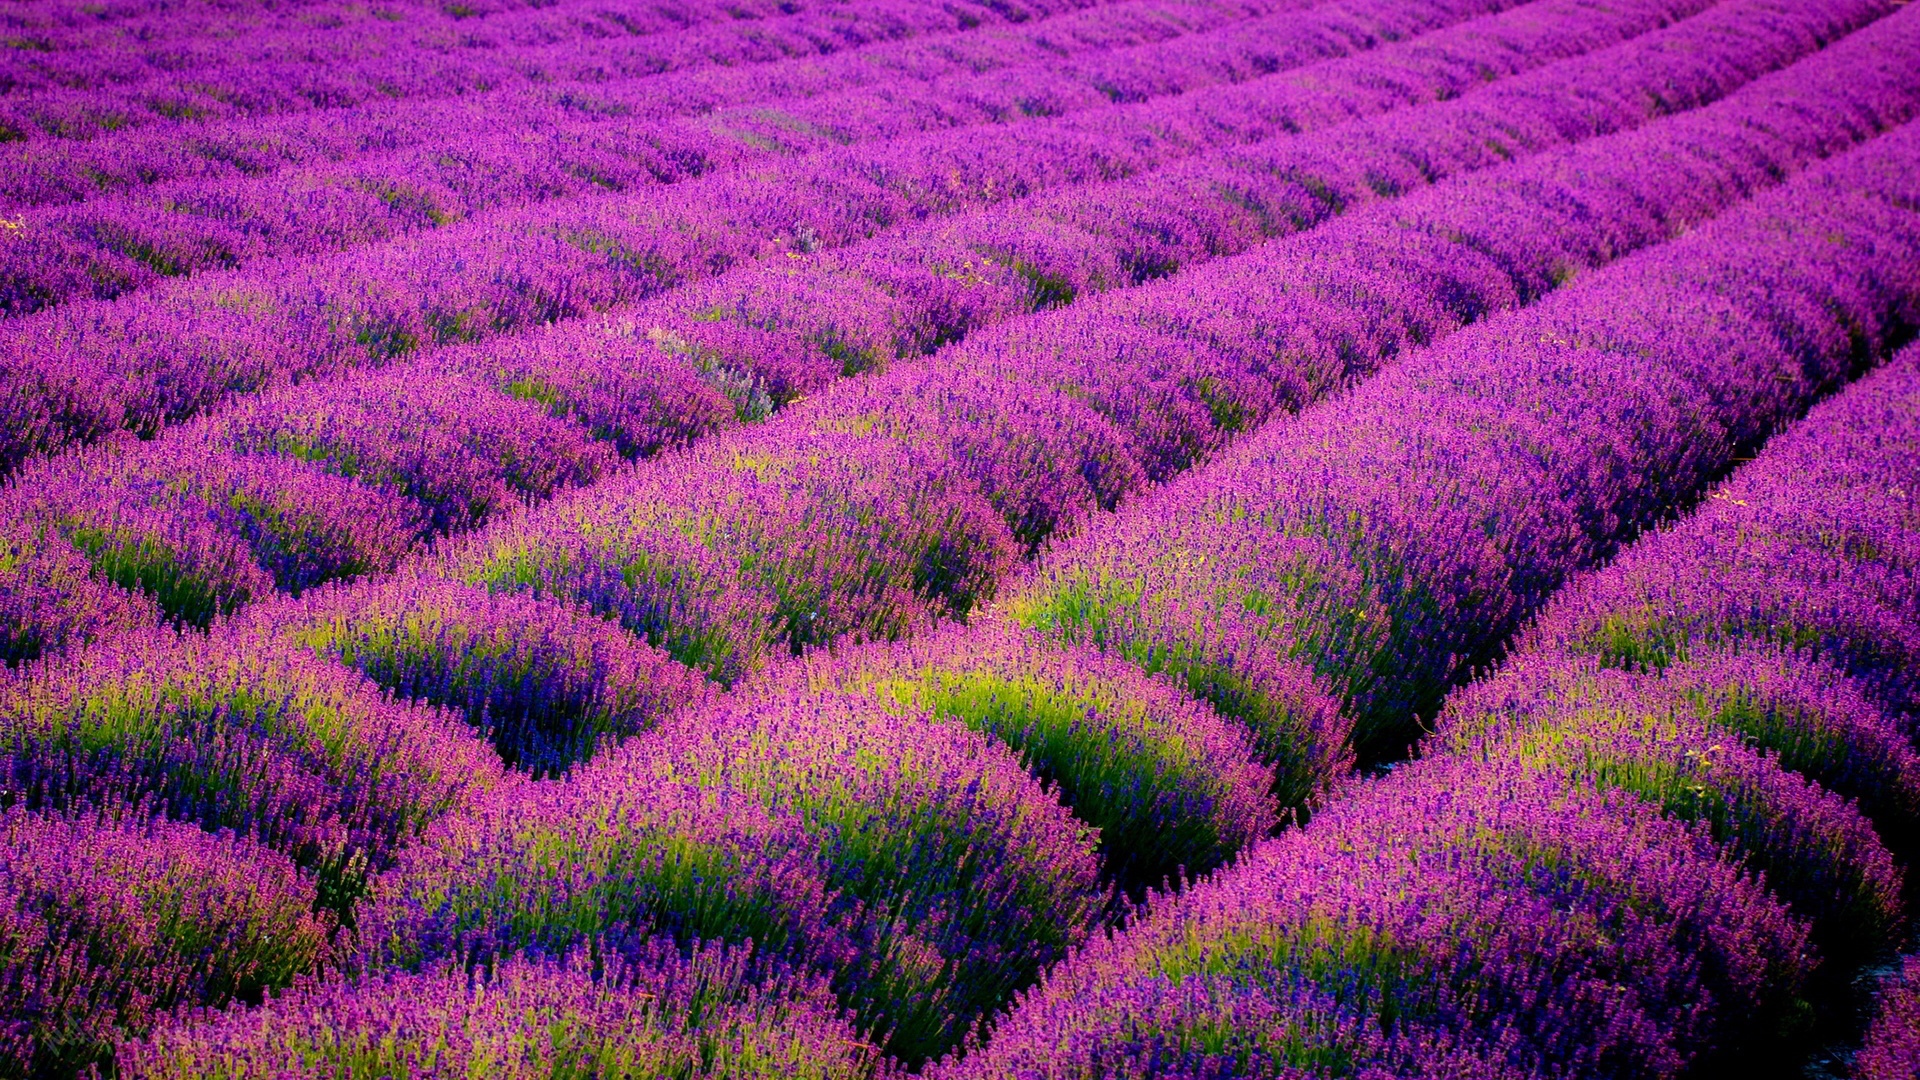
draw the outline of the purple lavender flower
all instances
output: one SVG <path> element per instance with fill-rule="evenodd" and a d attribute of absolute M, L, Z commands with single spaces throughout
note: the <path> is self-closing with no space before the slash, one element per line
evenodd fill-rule
<path fill-rule="evenodd" d="M 576 608 L 520 594 L 502 594 L 430 576 L 405 575 L 387 581 L 320 590 L 295 603 L 260 605 L 246 613 L 244 621 L 259 631 L 353 667 L 404 700 L 452 708 L 488 737 L 505 762 L 538 776 L 563 773 L 574 763 L 590 759 L 602 744 L 653 727 L 675 712 L 701 704 L 708 692 L 701 676 L 605 620 Z"/>
<path fill-rule="evenodd" d="M 774 698 L 807 687 L 857 693 L 910 717 L 920 712 L 956 719 L 1009 745 L 1033 774 L 1056 788 L 1077 817 L 1098 828 L 1107 872 L 1136 892 L 1185 873 L 1204 874 L 1271 831 L 1277 824 L 1272 774 L 1260 765 L 1246 732 L 1187 695 L 1170 681 L 1147 676 L 1134 666 L 1085 648 L 1057 647 L 1016 628 L 987 622 L 895 645 L 849 650 L 810 663 L 758 692 Z"/>
<path fill-rule="evenodd" d="M 544 508 L 501 535 L 478 537 L 451 556 L 453 574 L 498 589 L 529 588 L 573 599 L 610 614 L 682 660 L 727 681 L 757 667 L 775 643 L 793 650 L 847 636 L 882 638 L 901 636 L 936 614 L 963 615 L 990 597 L 1017 557 L 1005 523 L 946 461 L 885 438 L 821 435 L 774 426 L 677 457 L 667 458 Z"/>
<path fill-rule="evenodd" d="M 1671 1075 L 1721 1042 L 1790 1015 L 1809 966 L 1803 926 L 1693 832 L 1626 798 L 1596 796 L 1508 770 L 1438 759 L 1408 767 L 1324 811 L 1305 830 L 1287 834 L 1176 898 L 1164 898 L 1123 933 L 1091 944 L 1047 977 L 993 1032 L 983 1053 L 961 1060 L 955 1075 L 1020 1075 L 1019 1065 L 1070 1049 L 1071 1075 L 1090 1075 L 1088 1064 L 1134 1067 L 1133 1076 L 1173 1075 L 1204 1046 L 1239 1044 L 1256 1075 L 1374 1075 L 1428 1040 L 1443 1054 L 1487 1054 L 1514 1068 L 1570 1069 L 1584 1075 Z M 1286 1017 L 1268 1036 L 1230 1026 L 1243 1010 Z"/>
<path fill-rule="evenodd" d="M 1488 718 L 1472 718 L 1448 740 L 1446 751 L 1476 760 L 1513 763 L 1603 791 L 1622 789 L 1643 798 L 1679 819 L 1704 822 L 1715 839 L 1760 873 L 1767 885 L 1813 922 L 1823 952 L 1847 960 L 1878 950 L 1901 920 L 1901 871 L 1857 807 L 1784 768 L 1782 758 L 1758 752 L 1738 737 L 1743 733 L 1709 721 L 1664 683 L 1601 672 L 1582 678 L 1564 676 L 1539 689 L 1532 709 L 1510 707 Z"/>
<path fill-rule="evenodd" d="M 1854 1058 L 1851 1075 L 1859 1080 L 1900 1080 L 1920 1070 L 1920 961 L 1911 956 L 1904 959 L 1898 971 L 1883 982 L 1877 1012 L 1867 1032 L 1864 1044 Z"/>
<path fill-rule="evenodd" d="M 457 718 L 437 711 L 394 704 L 354 672 L 245 631 L 179 639 L 163 632 L 124 635 L 53 664 L 43 662 L 0 690 L 0 759 L 8 789 L 29 806 L 61 808 L 114 799 L 149 803 L 169 816 L 251 837 L 318 872 L 322 903 L 339 911 L 352 903 L 366 876 L 436 817 L 503 779 L 498 757 Z"/>
<path fill-rule="evenodd" d="M 492 963 L 528 948 L 559 957 L 581 946 L 640 933 L 661 933 L 689 945 L 695 940 L 753 942 L 762 954 L 845 963 L 849 949 L 825 921 L 831 894 L 820 878 L 813 841 L 790 816 L 769 810 L 750 795 L 658 778 L 603 758 L 560 780 L 510 784 L 435 822 L 373 885 L 356 918 L 360 967 L 373 972 L 392 965 L 415 970 L 444 958 L 461 963 Z"/>
<path fill-rule="evenodd" d="M 895 712 L 853 697 L 791 693 L 766 702 L 721 701 L 708 713 L 686 716 L 604 758 L 610 770 L 726 788 L 795 819 L 820 846 L 820 866 L 838 896 L 834 916 L 860 950 L 839 987 L 860 1024 L 910 1065 L 949 1049 L 977 1022 L 1093 930 L 1108 899 L 1097 879 L 1096 836 L 1023 769 L 1012 750 L 960 723 Z"/>
<path fill-rule="evenodd" d="M 0 657 L 11 667 L 46 654 L 159 624 L 164 615 L 151 598 L 95 576 L 92 561 L 57 535 L 13 521 L 0 526 L 0 637 Z"/>
<path fill-rule="evenodd" d="M 802 974 L 765 970 L 746 947 L 697 946 L 687 955 L 667 941 L 618 942 L 597 955 L 580 949 L 562 961 L 515 955 L 479 970 L 439 963 L 417 973 L 390 973 L 350 982 L 306 982 L 255 1007 L 200 1012 L 172 1021 L 144 1041 L 123 1044 L 115 1062 L 121 1075 L 145 1078 L 364 1078 L 477 1074 L 526 1080 L 557 1075 L 676 1076 L 738 1080 L 864 1080 L 893 1073 L 871 1046 L 850 1030 L 823 984 Z"/>
<path fill-rule="evenodd" d="M 228 834 L 212 835 L 193 825 L 146 818 L 144 808 L 110 804 L 110 810 L 78 807 L 67 813 L 35 813 L 16 807 L 0 812 L 0 1030 L 0 1071 L 21 1076 L 76 1074 L 107 1061 L 119 1039 L 142 1036 L 173 1009 L 253 998 L 312 968 L 326 953 L 332 920 L 314 913 L 315 883 L 282 855 Z"/>

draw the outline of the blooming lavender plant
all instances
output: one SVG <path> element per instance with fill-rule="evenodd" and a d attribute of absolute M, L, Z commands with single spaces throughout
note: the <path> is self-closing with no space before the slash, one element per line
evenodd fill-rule
<path fill-rule="evenodd" d="M 992 594 L 1015 560 L 1014 544 L 1000 516 L 947 464 L 887 438 L 837 438 L 774 429 L 657 463 L 543 508 L 501 535 L 479 537 L 450 556 L 453 574 L 498 589 L 529 588 L 575 599 L 612 614 L 682 660 L 726 680 L 756 668 L 776 643 L 794 650 L 847 635 L 893 638 L 938 614 L 963 615 Z"/>
<path fill-rule="evenodd" d="M 1511 761 L 1602 790 L 1618 788 L 1637 794 L 1679 819 L 1706 822 L 1716 841 L 1744 858 L 1779 895 L 1812 920 L 1824 953 L 1846 962 L 1878 950 L 1902 920 L 1901 871 L 1864 815 L 1853 805 L 1783 768 L 1783 760 L 1744 744 L 1723 727 L 1705 722 L 1665 685 L 1591 675 L 1586 682 L 1563 677 L 1545 694 L 1544 719 L 1507 712 L 1472 736 L 1455 735 L 1446 750 L 1478 760 Z"/>
<path fill-rule="evenodd" d="M 315 883 L 282 855 L 228 834 L 214 836 L 193 825 L 146 818 L 141 808 L 113 804 L 58 813 L 37 813 L 15 806 L 0 813 L 0 1074 L 25 1077 L 74 1073 L 107 1061 L 119 1039 L 142 1036 L 173 1009 L 254 998 L 312 968 L 326 954 L 331 921 L 314 913 Z"/>
<path fill-rule="evenodd" d="M 1854 1058 L 1851 1075 L 1861 1080 L 1892 1080 L 1911 1075 L 1920 1067 L 1920 1000 L 1915 988 L 1920 986 L 1920 962 L 1909 956 L 1902 963 L 1898 971 L 1883 983 L 1877 1012 L 1868 1030 L 1864 1044 Z"/>
<path fill-rule="evenodd" d="M 814 842 L 792 819 L 736 792 L 665 780 L 603 761 L 584 767 L 563 781 L 528 782 L 506 786 L 435 823 L 375 882 L 357 917 L 358 967 L 371 971 L 395 966 L 415 971 L 443 959 L 462 964 L 494 963 L 527 948 L 559 957 L 602 941 L 654 932 L 680 941 L 753 942 L 763 955 L 845 962 L 849 949 L 825 921 L 831 896 L 818 871 Z"/>
<path fill-rule="evenodd" d="M 1912 544 L 1914 450 L 1904 441 L 1888 436 L 1912 427 L 1911 353 L 1886 372 L 1834 402 L 1821 422 L 1789 433 L 1735 483 L 1713 493 L 1696 516 L 1639 544 L 1622 559 L 1552 605 L 1528 637 L 1530 644 L 1594 657 L 1609 665 L 1663 669 L 1696 655 L 1729 649 L 1765 653 L 1778 646 L 1812 652 L 1864 683 L 1876 701 L 1899 713 L 1916 697 L 1908 658 L 1919 647 L 1911 582 L 1918 561 Z M 1809 501 L 1807 490 L 1832 491 L 1825 505 Z"/>
<path fill-rule="evenodd" d="M 782 696 L 803 687 L 858 693 L 910 716 L 923 712 L 955 718 L 1008 744 L 1033 774 L 1054 786 L 1077 817 L 1098 828 L 1106 871 L 1135 892 L 1182 874 L 1208 872 L 1273 829 L 1279 820 L 1269 791 L 1273 774 L 1260 766 L 1248 736 L 1166 681 L 1147 677 L 1136 668 L 1091 650 L 1055 647 L 1016 628 L 989 622 L 891 646 L 849 650 L 817 660 L 760 692 Z"/>
<path fill-rule="evenodd" d="M 705 679 L 603 619 L 570 607 L 519 594 L 501 594 L 439 578 L 411 575 L 386 581 L 320 591 L 299 602 L 258 606 L 245 615 L 247 625 L 355 668 L 402 699 L 454 709 L 488 737 L 505 762 L 537 776 L 558 774 L 591 757 L 603 743 L 654 727 L 676 711 L 697 706 L 707 694 Z"/>
<path fill-rule="evenodd" d="M 954 721 L 899 714 L 855 697 L 801 694 L 762 703 L 720 702 L 707 714 L 689 716 L 628 744 L 607 765 L 633 774 L 732 789 L 798 821 L 818 841 L 823 875 L 838 895 L 834 918 L 860 950 L 839 988 L 860 1024 L 911 1065 L 949 1049 L 984 1016 L 1092 931 L 1109 899 L 1097 881 L 1096 836 L 1026 772 L 1010 749 Z"/>
<path fill-rule="evenodd" d="M 256 1007 L 200 1013 L 173 1021 L 145 1041 L 123 1045 L 115 1061 L 120 1074 L 131 1077 L 334 1078 L 476 1075 L 526 1079 L 557 1076 L 656 1076 L 780 1080 L 863 1080 L 893 1071 L 840 1018 L 837 1004 L 818 980 L 789 972 L 765 974 L 748 949 L 698 945 L 687 956 L 670 943 L 646 939 L 616 943 L 599 956 L 580 951 L 561 962 L 516 954 L 478 971 L 443 963 L 418 973 L 392 973 L 345 983 L 307 982 Z"/>
<path fill-rule="evenodd" d="M 451 715 L 387 701 L 363 678 L 330 662 L 292 652 L 254 634 L 240 632 L 181 640 L 161 633 L 126 634 L 55 665 L 42 663 L 0 691 L 0 762 L 15 800 L 55 810 L 112 799 L 149 803 L 169 816 L 252 837 L 318 873 L 323 905 L 346 911 L 370 874 L 434 818 L 502 780 L 498 757 Z"/>
<path fill-rule="evenodd" d="M 1804 927 L 1694 833 L 1626 800 L 1576 792 L 1540 778 L 1460 761 L 1434 761 L 1411 767 L 1326 810 L 1303 832 L 1285 836 L 1177 898 L 1168 898 L 1118 936 L 1088 946 L 1026 997 L 980 1050 L 949 1067 L 953 1075 L 1010 1076 L 1068 1047 L 1064 1075 L 1094 1075 L 1109 1064 L 1141 1076 L 1178 1075 L 1181 1061 L 1205 1062 L 1204 1047 L 1238 1044 L 1253 1075 L 1372 1076 L 1427 1040 L 1446 1055 L 1485 1053 L 1520 1070 L 1569 1068 L 1584 1075 L 1670 1075 L 1743 1026 L 1789 1014 L 1807 968 Z M 1238 1029 L 1237 1017 L 1271 1011 L 1285 1019 L 1271 1028 Z"/>
<path fill-rule="evenodd" d="M 94 576 L 93 563 L 78 550 L 44 530 L 9 521 L 0 538 L 0 616 L 6 631 L 0 638 L 0 657 L 11 667 L 71 644 L 78 645 L 158 624 L 164 616 L 151 598 Z"/>
<path fill-rule="evenodd" d="M 433 530 L 444 532 L 470 528 L 523 502 L 592 481 L 612 469 L 615 457 L 578 427 L 547 418 L 536 405 L 492 393 L 458 376 L 410 371 L 400 376 L 348 382 L 318 382 L 252 401 L 210 424 L 212 439 L 242 454 L 274 454 L 317 463 L 329 471 L 409 498 L 426 508 Z"/>

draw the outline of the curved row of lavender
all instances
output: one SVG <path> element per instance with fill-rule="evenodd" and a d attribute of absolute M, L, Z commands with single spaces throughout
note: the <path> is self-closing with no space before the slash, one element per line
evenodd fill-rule
<path fill-rule="evenodd" d="M 428 965 L 451 955 L 471 962 L 530 948 L 558 955 L 606 932 L 750 939 L 826 971 L 858 1024 L 910 1059 L 934 1054 L 1099 920 L 1103 903 L 1090 838 L 1030 779 L 1003 746 L 969 729 L 1001 733 L 960 703 L 921 702 L 956 719 L 904 725 L 898 710 L 842 696 L 838 686 L 725 701 L 629 742 L 560 781 L 502 787 L 441 820 L 376 885 L 360 917 L 361 964 Z M 1575 791 L 1543 822 L 1523 810 L 1542 781 L 1524 774 L 1493 788 L 1493 804 L 1523 808 L 1491 831 L 1473 816 L 1441 812 L 1454 784 L 1443 780 L 1385 827 L 1343 834 L 1338 849 L 1393 870 L 1398 852 L 1478 839 L 1446 886 L 1481 899 L 1458 910 L 1487 942 L 1495 978 L 1463 1008 L 1496 1025 L 1504 1010 L 1532 1003 L 1525 1024 L 1481 1046 L 1478 1028 L 1397 1033 L 1368 1049 L 1371 1033 L 1327 1026 L 1373 1054 L 1427 1059 L 1435 1069 L 1494 1068 L 1532 1060 L 1574 1068 L 1666 1072 L 1715 1045 L 1734 1042 L 1744 1019 L 1767 1031 L 1780 988 L 1797 986 L 1812 963 L 1807 925 L 1770 893 L 1702 853 L 1699 835 L 1648 811 L 1632 814 Z M 1665 491 L 1574 486 L 1562 505 L 1632 528 L 1636 503 L 1667 502 L 1687 493 L 1683 465 L 1724 464 L 1906 324 L 1920 282 L 1909 280 L 1917 241 L 1909 203 L 1913 131 L 1884 136 L 1721 223 L 1630 260 L 1556 299 L 1508 319 L 1496 319 L 1270 436 L 1259 436 L 1216 471 L 1357 405 L 1379 386 L 1437 391 L 1413 379 L 1447 371 L 1478 347 L 1490 357 L 1483 378 L 1557 380 L 1592 357 L 1557 350 L 1515 371 L 1492 361 L 1501 347 L 1564 331 L 1565 319 L 1649 352 L 1647 401 L 1691 389 L 1693 406 L 1741 434 L 1717 442 L 1657 438 L 1681 407 L 1652 411 L 1633 401 L 1586 429 L 1639 444 L 1648 456 L 1630 476 L 1666 476 Z M 1509 900 L 1500 860 L 1587 844 L 1622 860 L 1583 868 L 1582 900 L 1551 892 L 1530 907 Z M 1155 1010 L 1216 1007 L 1292 1029 L 1327 1007 L 1312 985 L 1279 1002 L 1236 998 L 1227 986 L 1156 1001 Z M 1843 897 L 1871 910 L 1892 864 L 1843 806 L 1824 802 L 1840 853 L 1834 861 L 1866 884 Z M 1798 242 L 1798 229 L 1855 247 L 1841 291 L 1866 354 L 1790 300 L 1833 291 L 1836 257 Z M 1732 326 L 1754 363 L 1716 396 L 1720 339 L 1702 336 L 1695 296 L 1728 294 Z M 211 1021 L 223 1046 L 278 1030 L 274 1008 Z M 1632 960 L 1662 950 L 1698 949 L 1689 961 L 1640 970 Z M 1412 979 L 1397 1012 L 1440 1007 Z M 1619 298 L 1666 291 L 1650 312 L 1620 312 Z M 1394 887 L 1338 892 L 1372 905 L 1405 896 Z M 1814 862 L 1823 849 L 1786 845 L 1768 857 Z M 1177 484 L 1138 513 L 1163 513 L 1188 485 Z M 949 694 L 954 680 L 918 680 L 918 693 Z M 1562 408 L 1606 402 L 1594 392 L 1562 396 Z M 1537 957 L 1525 970 L 1499 968 L 1498 955 Z M 1340 803 L 1306 831 L 1351 819 Z M 1537 429 L 1500 430 L 1524 450 Z M 868 669 L 913 674 L 914 664 L 882 661 Z M 1341 1042 L 1317 1060 L 1336 1062 L 1352 1052 Z M 975 1064 L 1018 1042 L 996 1038 Z M 1574 459 L 1567 478 L 1596 477 Z"/>
<path fill-rule="evenodd" d="M 724 424 L 733 406 L 686 361 L 717 346 L 732 349 L 731 371 L 802 394 L 841 374 L 835 343 L 859 341 L 855 354 L 885 357 L 890 325 L 934 323 L 919 349 L 1020 308 L 992 297 L 939 311 L 940 294 L 821 305 L 822 291 L 849 289 L 848 262 L 879 281 L 908 274 L 930 254 L 924 237 L 796 272 L 731 274 L 710 289 L 639 312 L 653 339 L 611 352 L 602 327 L 540 334 L 532 353 L 506 345 L 452 354 L 441 367 L 395 369 L 275 395 L 132 452 L 112 451 L 30 470 L 13 487 L 18 520 L 50 522 L 12 540 L 18 553 L 7 585 L 10 657 L 28 656 L 120 626 L 168 617 L 193 625 L 270 592 L 391 567 L 418 538 L 468 529 L 516 504 L 618 470 L 594 436 L 629 454 Z M 1236 160 L 1174 178 L 1185 192 L 1239 179 L 1227 197 L 1258 193 L 1276 224 L 1226 243 L 1203 232 L 1138 251 L 1140 228 L 1126 226 L 1154 191 L 1148 180 L 1082 192 L 1080 227 L 1056 220 L 1063 201 L 961 222 L 932 249 L 953 259 L 996 236 L 1028 232 L 1026 275 L 1056 283 L 1056 296 L 1134 280 L 1129 264 L 1202 262 L 1210 248 L 1232 250 L 1270 232 L 1309 227 L 1370 196 L 1386 175 L 1400 188 L 1489 165 L 1486 137 L 1504 135 L 1506 156 L 1529 156 L 1571 139 L 1645 120 L 1642 95 L 1656 87 L 1675 101 L 1709 99 L 1739 84 L 1747 70 L 1793 57 L 1833 15 L 1775 24 L 1769 4 L 1734 4 L 1579 62 L 1461 98 L 1425 126 L 1418 109 L 1390 128 L 1374 122 L 1289 141 L 1273 159 Z M 1343 313 L 1283 331 L 1348 353 L 1294 374 L 1278 393 L 1221 408 L 1184 390 L 1152 404 L 1184 429 L 1185 448 L 1126 447 L 1113 411 L 1141 407 L 1050 371 L 1018 372 L 1014 386 L 975 385 L 920 368 L 904 370 L 825 405 L 811 425 L 829 430 L 882 401 L 894 434 L 942 454 L 975 457 L 983 418 L 1015 407 L 1058 434 L 1030 430 L 1012 444 L 1063 443 L 1055 464 L 1004 463 L 1034 475 L 982 480 L 1023 546 L 1161 475 L 1272 409 L 1292 407 L 1390 357 L 1395 339 L 1341 346 Z M 940 356 L 946 367 L 1000 366 L 993 356 L 1019 349 L 1149 349 L 1182 308 L 1243 294 L 1249 281 L 1340 271 L 1366 278 L 1365 250 L 1398 241 L 1392 213 L 1384 206 L 1323 239 L 1224 262 L 1218 280 L 1175 280 L 1050 320 L 1021 319 Z M 1753 149 L 1781 164 L 1826 151 L 1835 129 L 1864 133 L 1906 115 L 1912 73 L 1872 62 L 1910 49 L 1912 18 L 1889 19 L 1702 114 L 1704 123 L 1738 127 L 1784 100 L 1811 112 L 1774 147 Z M 1644 198 L 1706 200 L 1675 218 L 1683 222 L 1772 175 L 1712 164 Z M 1433 192 L 1425 203 L 1479 231 L 1488 212 L 1472 191 L 1500 182 L 1498 173 Z M 1594 152 L 1665 160 L 1664 134 Z M 1261 364 L 1259 338 L 1222 342 L 1233 364 Z M 1514 302 L 1499 292 L 1455 299 L 1456 318 L 1472 318 L 1475 306 Z M 1226 198 L 1187 196 L 1183 213 L 1203 223 Z M 901 401 L 946 399 L 934 415 L 900 413 Z M 1065 474 L 1060 464 L 1091 453 L 1118 457 Z M 1863 113 L 1855 99 L 1873 78 L 1881 82 Z M 1715 62 L 1696 59 L 1708 41 L 1725 43 Z M 1092 231 L 1102 213 L 1122 215 L 1118 226 Z M 702 318 L 717 306 L 747 322 Z M 473 374 L 526 400 L 490 393 Z M 1123 266 L 1103 275 L 1087 269 L 1119 258 Z M 1092 397 L 1097 415 L 1062 396 Z M 770 317 L 791 325 L 774 331 L 753 325 Z M 156 598 L 130 597 L 101 577 Z"/>
<path fill-rule="evenodd" d="M 1897 659 L 1920 626 L 1913 585 L 1920 520 L 1911 481 L 1920 469 L 1920 349 L 1910 349 L 1773 441 L 1679 524 L 1638 540 L 1610 567 L 1567 587 L 1493 674 L 1450 698 L 1425 758 L 1363 785 L 1344 802 L 1066 962 L 994 1029 L 983 1050 L 936 1071 L 940 1076 L 1513 1075 L 1675 1075 L 1746 1067 L 1820 1029 L 1819 995 L 1898 943 L 1904 857 L 1912 855 L 1920 788 L 1911 699 L 1916 668 Z M 1856 1064 L 1863 1077 L 1911 1070 L 1910 990 L 1895 987 Z M 1638 370 L 1701 371 L 1718 342 L 1673 340 Z M 1793 372 L 1806 359 L 1773 346 L 1772 364 Z M 1844 336 L 1823 351 L 1844 362 Z M 1845 294 L 1832 277 L 1820 292 Z"/>
<path fill-rule="evenodd" d="M 1131 175 L 1198 153 L 1380 113 L 1475 86 L 1483 69 L 1514 70 L 1619 38 L 1577 18 L 1566 33 L 1521 25 L 1465 26 L 1354 58 L 1121 107 L 909 137 L 803 156 L 769 169 L 501 212 L 370 248 L 286 264 L 203 274 L 113 302 L 78 303 L 0 325 L 0 372 L 8 386 L 5 460 L 126 430 L 149 433 L 237 395 L 318 373 L 379 364 L 433 346 L 494 338 L 645 298 L 738 265 L 828 249 L 1064 184 Z M 948 279 L 925 268 L 901 287 L 939 288 Z M 1889 6 L 1860 3 L 1830 34 Z"/>
<path fill-rule="evenodd" d="M 1159 20 L 1138 20 L 1145 43 L 1132 48 L 1126 35 L 1113 31 L 1059 56 L 1035 46 L 1033 36 L 1052 42 L 1059 29 L 1046 23 L 992 51 L 982 48 L 948 78 L 932 78 L 927 65 L 857 89 L 703 111 L 697 118 L 615 123 L 606 115 L 528 117 L 533 127 L 517 130 L 489 109 L 480 131 L 447 130 L 434 136 L 441 145 L 271 175 L 259 181 L 167 184 L 131 198 L 94 199 L 83 206 L 22 211 L 12 232 L 10 267 L 0 289 L 0 313 L 21 314 L 80 296 L 111 297 L 200 270 L 348 249 L 508 207 L 674 183 L 840 146 L 965 127 L 1054 117 L 1254 78 L 1302 63 L 1357 52 L 1488 10 L 1483 4 L 1398 9 L 1370 18 L 1310 5 L 1171 38 Z"/>

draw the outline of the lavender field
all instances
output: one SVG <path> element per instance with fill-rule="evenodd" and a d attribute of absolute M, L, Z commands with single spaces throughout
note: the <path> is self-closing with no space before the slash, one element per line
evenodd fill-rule
<path fill-rule="evenodd" d="M 9 0 L 0 17 L 0 1077 L 661 1080 L 1581 1080 L 1588 1077 L 1920 1079 L 1920 7 L 1871 0 Z"/>

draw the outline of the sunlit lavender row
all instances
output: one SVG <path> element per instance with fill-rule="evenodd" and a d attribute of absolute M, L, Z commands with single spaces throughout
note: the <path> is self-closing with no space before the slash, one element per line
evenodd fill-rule
<path fill-rule="evenodd" d="M 1887 0 L 1123 0 L 1039 4 L 297 1 L 29 0 L 0 17 L 0 767 L 0 1077 L 1262 1078 L 1907 1077 L 1920 1061 L 1909 862 L 1920 853 L 1920 80 L 1920 14 Z"/>

